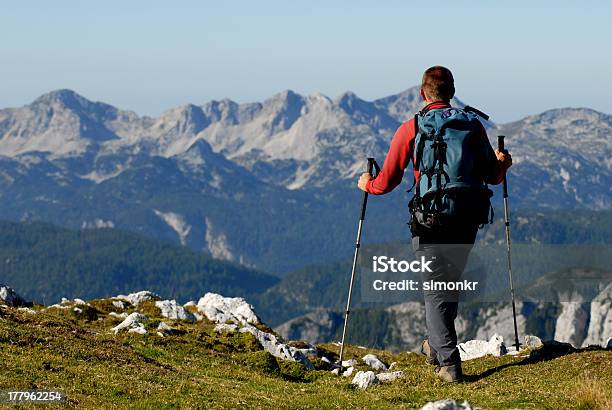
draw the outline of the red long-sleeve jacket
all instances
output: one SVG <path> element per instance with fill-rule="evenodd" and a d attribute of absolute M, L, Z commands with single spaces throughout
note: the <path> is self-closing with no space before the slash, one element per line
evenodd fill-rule
<path fill-rule="evenodd" d="M 369 181 L 366 186 L 366 191 L 371 194 L 380 195 L 390 192 L 401 183 L 404 172 L 411 160 L 414 162 L 414 146 L 416 134 L 415 128 L 414 117 L 401 125 L 396 132 L 391 142 L 391 145 L 381 170 L 377 177 Z M 485 182 L 493 185 L 501 183 L 503 180 L 505 170 L 503 166 L 497 159 L 489 141 L 484 126 L 481 127 L 483 142 L 486 146 L 487 157 L 482 165 Z M 435 102 L 426 106 L 425 110 L 451 107 L 448 103 L 441 102 Z M 419 173 L 418 169 L 414 169 L 414 176 L 418 181 Z"/>

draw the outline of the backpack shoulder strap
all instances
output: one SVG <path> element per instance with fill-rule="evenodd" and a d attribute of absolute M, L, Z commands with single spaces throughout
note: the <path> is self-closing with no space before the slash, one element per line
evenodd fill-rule
<path fill-rule="evenodd" d="M 407 192 L 411 192 L 414 188 L 416 184 L 417 183 L 416 178 L 414 175 L 414 169 L 418 170 L 418 168 L 420 161 L 420 151 L 416 144 L 416 140 L 419 134 L 419 128 L 418 119 L 419 113 L 417 113 L 414 117 L 414 122 L 415 136 L 414 141 L 415 147 L 414 149 L 416 150 L 414 158 L 413 167 L 413 182 L 411 186 L 407 191 Z M 419 145 L 422 150 L 422 147 L 420 143 Z"/>
<path fill-rule="evenodd" d="M 477 109 L 468 105 L 468 106 L 463 107 L 463 111 L 474 113 L 482 118 L 486 121 L 488 121 L 490 117 L 488 115 Z"/>

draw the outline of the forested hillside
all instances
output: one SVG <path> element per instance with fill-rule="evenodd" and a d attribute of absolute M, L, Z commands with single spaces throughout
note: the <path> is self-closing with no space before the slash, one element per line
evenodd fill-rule
<path fill-rule="evenodd" d="M 24 297 L 40 302 L 52 303 L 63 297 L 75 297 L 90 298 L 105 297 L 147 288 L 185 301 L 200 297 L 204 291 L 212 291 L 230 295 L 252 297 L 277 283 L 277 278 L 239 265 L 217 260 L 206 254 L 168 243 L 153 240 L 131 233 L 109 228 L 97 229 L 71 230 L 60 228 L 44 223 L 21 223 L 0 221 L 0 281 L 20 290 Z"/>

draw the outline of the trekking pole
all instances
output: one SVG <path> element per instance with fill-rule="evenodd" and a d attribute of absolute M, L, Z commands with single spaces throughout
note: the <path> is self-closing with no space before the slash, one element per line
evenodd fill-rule
<path fill-rule="evenodd" d="M 341 344 L 339 358 L 339 375 L 341 375 L 343 367 L 342 365 L 345 341 L 346 333 L 348 325 L 351 301 L 352 301 L 352 293 L 355 279 L 355 275 L 361 239 L 362 229 L 365 217 L 367 203 L 368 197 L 368 193 L 364 191 L 359 222 L 358 224 L 357 239 L 356 239 L 354 256 L 352 264 L 351 276 L 350 280 L 348 296 L 345 312 Z M 367 158 L 367 173 L 372 174 L 375 162 L 375 158 Z"/>
<path fill-rule="evenodd" d="M 513 284 L 513 280 L 511 258 L 511 247 L 510 228 L 508 202 L 508 188 L 506 175 L 504 172 L 503 187 L 504 219 L 505 219 L 505 229 L 507 248 L 507 257 L 509 277 L 511 297 L 512 301 L 513 323 L 514 327 L 515 343 L 516 350 L 519 352 L 520 346 L 517 327 L 517 323 L 515 299 L 515 292 Z M 499 135 L 498 138 L 498 148 L 500 152 L 504 152 L 504 136 Z"/>

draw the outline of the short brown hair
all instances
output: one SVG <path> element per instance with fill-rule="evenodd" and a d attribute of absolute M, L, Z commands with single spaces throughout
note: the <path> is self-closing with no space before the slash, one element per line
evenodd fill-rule
<path fill-rule="evenodd" d="M 433 101 L 442 101 L 449 102 L 453 97 L 455 92 L 453 75 L 450 70 L 442 66 L 434 66 L 427 69 L 423 75 L 422 84 L 422 88 L 429 99 Z"/>

